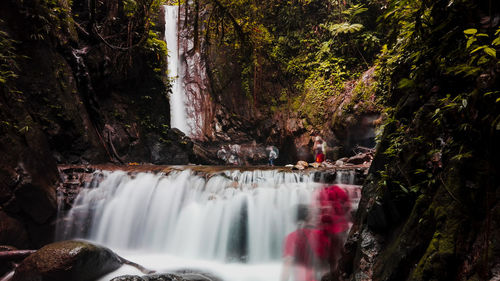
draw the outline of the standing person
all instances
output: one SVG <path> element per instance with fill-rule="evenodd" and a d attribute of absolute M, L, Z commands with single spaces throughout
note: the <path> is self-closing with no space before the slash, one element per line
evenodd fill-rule
<path fill-rule="evenodd" d="M 317 163 L 321 163 L 325 160 L 326 146 L 326 142 L 324 142 L 320 136 L 316 136 L 315 141 L 313 146 L 313 150 L 315 154 L 315 160 Z"/>
<path fill-rule="evenodd" d="M 268 146 L 267 150 L 269 151 L 269 164 L 270 166 L 274 166 L 274 160 L 278 158 L 279 152 L 278 148 L 274 146 Z"/>
<path fill-rule="evenodd" d="M 337 185 L 332 185 L 321 189 L 315 197 L 316 202 L 315 203 L 319 209 L 319 225 L 318 227 L 321 232 L 321 234 L 326 236 L 330 246 L 328 258 L 329 260 L 330 271 L 334 276 L 337 272 L 337 264 L 349 227 L 349 212 L 351 207 L 349 197 L 346 191 Z"/>
<path fill-rule="evenodd" d="M 284 261 L 280 281 L 319 281 L 321 276 L 324 272 L 324 265 L 327 261 L 329 250 L 329 240 L 325 238 L 315 226 L 312 220 L 311 208 L 307 205 L 299 205 L 297 209 L 297 230 L 287 235 L 285 240 L 283 257 Z"/>

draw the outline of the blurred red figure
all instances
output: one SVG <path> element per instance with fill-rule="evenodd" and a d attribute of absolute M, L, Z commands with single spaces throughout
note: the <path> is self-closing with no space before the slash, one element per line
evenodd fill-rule
<path fill-rule="evenodd" d="M 299 205 L 297 209 L 297 229 L 293 232 L 289 233 L 285 239 L 283 256 L 284 262 L 280 281 L 287 281 L 291 280 L 296 281 L 319 281 L 322 273 L 324 272 L 321 267 L 326 264 L 329 256 L 330 242 L 329 238 L 321 233 L 319 229 L 315 227 L 313 220 L 314 216 L 311 213 L 311 208 L 306 205 Z"/>
<path fill-rule="evenodd" d="M 318 228 L 322 237 L 320 240 L 329 240 L 328 258 L 331 272 L 336 273 L 337 262 L 349 227 L 349 212 L 351 208 L 349 197 L 346 191 L 337 185 L 321 188 L 315 197 L 316 202 L 315 203 L 319 209 L 319 217 Z"/>

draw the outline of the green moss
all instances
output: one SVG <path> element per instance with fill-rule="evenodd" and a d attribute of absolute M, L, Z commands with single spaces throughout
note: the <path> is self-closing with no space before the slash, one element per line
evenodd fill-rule
<path fill-rule="evenodd" d="M 353 90 L 350 102 L 345 106 L 345 110 L 348 111 L 355 112 L 356 114 L 360 114 L 374 112 L 379 112 L 382 110 L 382 106 L 378 104 L 378 102 L 375 98 L 378 85 L 375 81 L 365 81 L 362 77 L 358 82 Z"/>

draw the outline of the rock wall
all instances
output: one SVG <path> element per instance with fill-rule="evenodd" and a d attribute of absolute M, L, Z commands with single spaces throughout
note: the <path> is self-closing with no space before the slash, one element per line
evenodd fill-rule
<path fill-rule="evenodd" d="M 7 61 L 2 60 L 2 69 L 6 64 L 15 75 L 0 80 L 0 153 L 4 156 L 0 160 L 0 244 L 8 244 L 23 248 L 42 246 L 53 239 L 53 221 L 56 211 L 56 188 L 59 180 L 56 163 L 115 163 L 142 162 L 162 164 L 187 164 L 192 156 L 192 142 L 180 132 L 169 128 L 168 84 L 162 70 L 166 69 L 166 55 L 161 51 L 165 46 L 162 35 L 164 24 L 157 22 L 151 29 L 148 37 L 140 38 L 141 32 L 140 17 L 124 16 L 122 1 L 111 0 L 97 3 L 97 12 L 91 13 L 89 6 L 77 1 L 70 6 L 67 1 L 24 1 L 10 0 L 5 2 L 0 10 L 0 39 L 13 47 L 12 52 L 2 49 L 2 55 L 9 55 Z M 127 24 L 137 29 L 134 37 L 127 37 Z M 162 21 L 161 13 L 151 17 Z M 91 24 L 92 20 L 99 24 Z"/>

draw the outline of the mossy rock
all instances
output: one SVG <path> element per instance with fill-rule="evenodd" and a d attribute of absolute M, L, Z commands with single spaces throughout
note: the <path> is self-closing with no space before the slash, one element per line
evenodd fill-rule
<path fill-rule="evenodd" d="M 83 241 L 63 241 L 47 245 L 25 259 L 16 270 L 14 275 L 12 281 L 61 281 L 65 280 L 80 281 L 95 280 L 101 276 L 114 270 L 120 267 L 122 263 L 119 257 L 109 249 L 91 244 Z"/>

